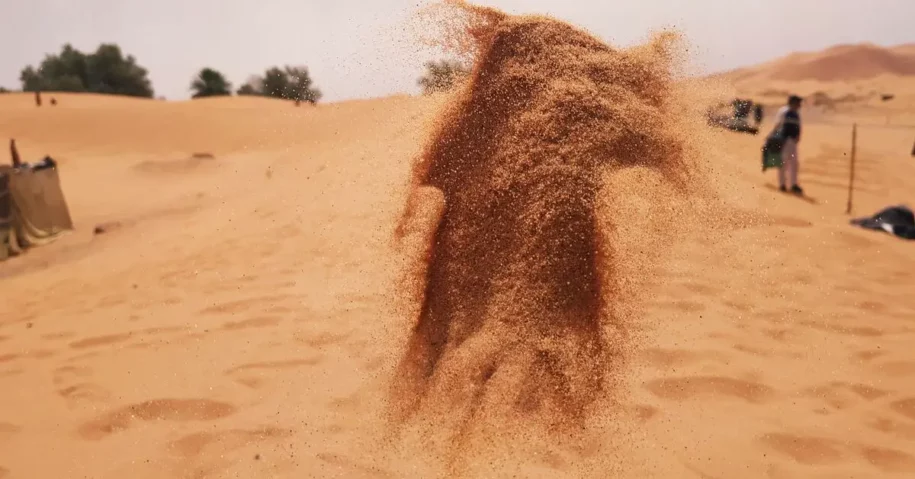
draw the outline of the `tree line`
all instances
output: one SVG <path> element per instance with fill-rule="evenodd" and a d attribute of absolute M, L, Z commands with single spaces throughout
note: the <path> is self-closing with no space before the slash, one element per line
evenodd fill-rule
<path fill-rule="evenodd" d="M 85 92 L 149 98 L 154 97 L 154 90 L 146 69 L 139 64 L 134 56 L 124 54 L 117 44 L 103 43 L 94 52 L 84 53 L 67 44 L 62 47 L 60 53 L 47 55 L 37 66 L 27 66 L 19 73 L 22 91 L 33 92 L 40 91 Z M 322 93 L 315 85 L 307 67 L 286 65 L 268 68 L 263 74 L 252 76 L 233 93 L 239 95 L 261 96 L 285 99 L 314 104 L 321 99 Z M 443 60 L 426 64 L 426 72 L 417 82 L 426 95 L 449 89 L 468 72 L 467 66 L 453 61 Z M 213 68 L 207 67 L 201 69 L 188 86 L 193 98 L 197 98 L 232 95 L 234 88 L 224 74 Z M 0 86 L 0 93 L 10 91 Z"/>

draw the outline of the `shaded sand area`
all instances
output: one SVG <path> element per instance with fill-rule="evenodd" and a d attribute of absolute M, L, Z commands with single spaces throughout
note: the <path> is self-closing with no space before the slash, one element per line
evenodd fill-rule
<path fill-rule="evenodd" d="M 806 200 L 773 192 L 774 177 L 759 173 L 759 138 L 704 129 L 677 109 L 664 38 L 630 52 L 615 52 L 555 21 L 484 16 L 482 76 L 453 96 L 396 97 L 301 108 L 277 101 L 239 97 L 176 103 L 60 94 L 57 108 L 34 109 L 29 95 L 0 95 L 0 141 L 15 137 L 25 160 L 54 155 L 77 231 L 0 266 L 0 477 L 186 478 L 273 477 L 585 477 L 770 478 L 911 477 L 915 472 L 915 309 L 912 245 L 886 235 L 851 228 L 844 214 L 848 127 L 805 126 L 801 179 L 810 197 Z M 911 131 L 871 128 L 860 131 L 856 213 L 914 199 L 915 177 Z M 538 75 L 521 67 L 529 58 L 563 71 L 559 82 L 527 89 L 524 82 Z M 592 81 L 604 78 L 615 86 L 592 91 Z M 104 235 L 92 235 L 96 224 L 110 224 Z M 633 140 L 625 124 L 644 135 Z"/>

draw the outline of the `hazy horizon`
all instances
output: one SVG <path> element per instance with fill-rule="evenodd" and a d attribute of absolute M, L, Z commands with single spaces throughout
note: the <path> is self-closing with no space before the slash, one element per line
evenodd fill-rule
<path fill-rule="evenodd" d="M 155 2 L 99 0 L 84 0 L 78 5 L 65 0 L 15 0 L 0 8 L 3 18 L 14 20 L 0 31 L 0 41 L 8 47 L 0 64 L 0 87 L 20 89 L 19 72 L 27 65 L 38 65 L 46 54 L 58 53 L 66 42 L 87 53 L 102 43 L 116 43 L 148 70 L 156 95 L 175 100 L 190 97 L 189 82 L 203 66 L 223 71 L 236 88 L 250 77 L 274 65 L 306 65 L 327 101 L 417 92 L 416 82 L 424 62 L 438 57 L 411 40 L 408 22 L 419 6 L 428 3 L 405 0 L 379 0 L 365 4 L 344 0 L 329 4 L 312 1 L 266 0 L 259 2 L 200 0 L 184 6 L 176 0 Z M 726 0 L 696 0 L 688 5 L 677 0 L 652 0 L 612 4 L 594 1 L 492 0 L 476 2 L 514 13 L 548 14 L 586 29 L 613 45 L 626 46 L 645 40 L 651 31 L 672 26 L 683 32 L 694 47 L 693 64 L 705 72 L 721 71 L 766 61 L 797 51 L 814 51 L 838 44 L 869 43 L 886 46 L 915 42 L 915 32 L 906 23 L 915 16 L 915 3 L 904 0 L 875 0 L 868 9 L 850 0 L 834 0 L 826 9 L 810 0 L 777 0 L 740 4 Z"/>

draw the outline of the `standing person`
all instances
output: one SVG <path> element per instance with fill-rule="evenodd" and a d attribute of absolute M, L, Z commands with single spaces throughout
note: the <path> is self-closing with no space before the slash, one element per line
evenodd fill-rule
<path fill-rule="evenodd" d="M 781 107 L 776 116 L 775 134 L 783 140 L 781 151 L 781 164 L 778 168 L 778 174 L 779 190 L 784 191 L 790 191 L 795 194 L 802 195 L 804 190 L 798 185 L 798 172 L 799 168 L 798 153 L 798 145 L 801 135 L 801 121 L 799 113 L 802 101 L 801 96 L 791 95 L 786 106 Z"/>

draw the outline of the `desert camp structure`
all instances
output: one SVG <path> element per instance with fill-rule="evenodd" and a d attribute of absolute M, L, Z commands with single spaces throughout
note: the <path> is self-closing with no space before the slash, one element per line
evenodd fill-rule
<path fill-rule="evenodd" d="M 15 150 L 15 143 L 11 141 L 11 152 L 14 158 L 13 165 L 0 165 L 0 261 L 21 253 L 31 247 L 48 243 L 64 233 L 73 229 L 72 220 L 60 184 L 56 162 L 48 156 L 41 161 L 33 164 L 21 163 Z"/>

